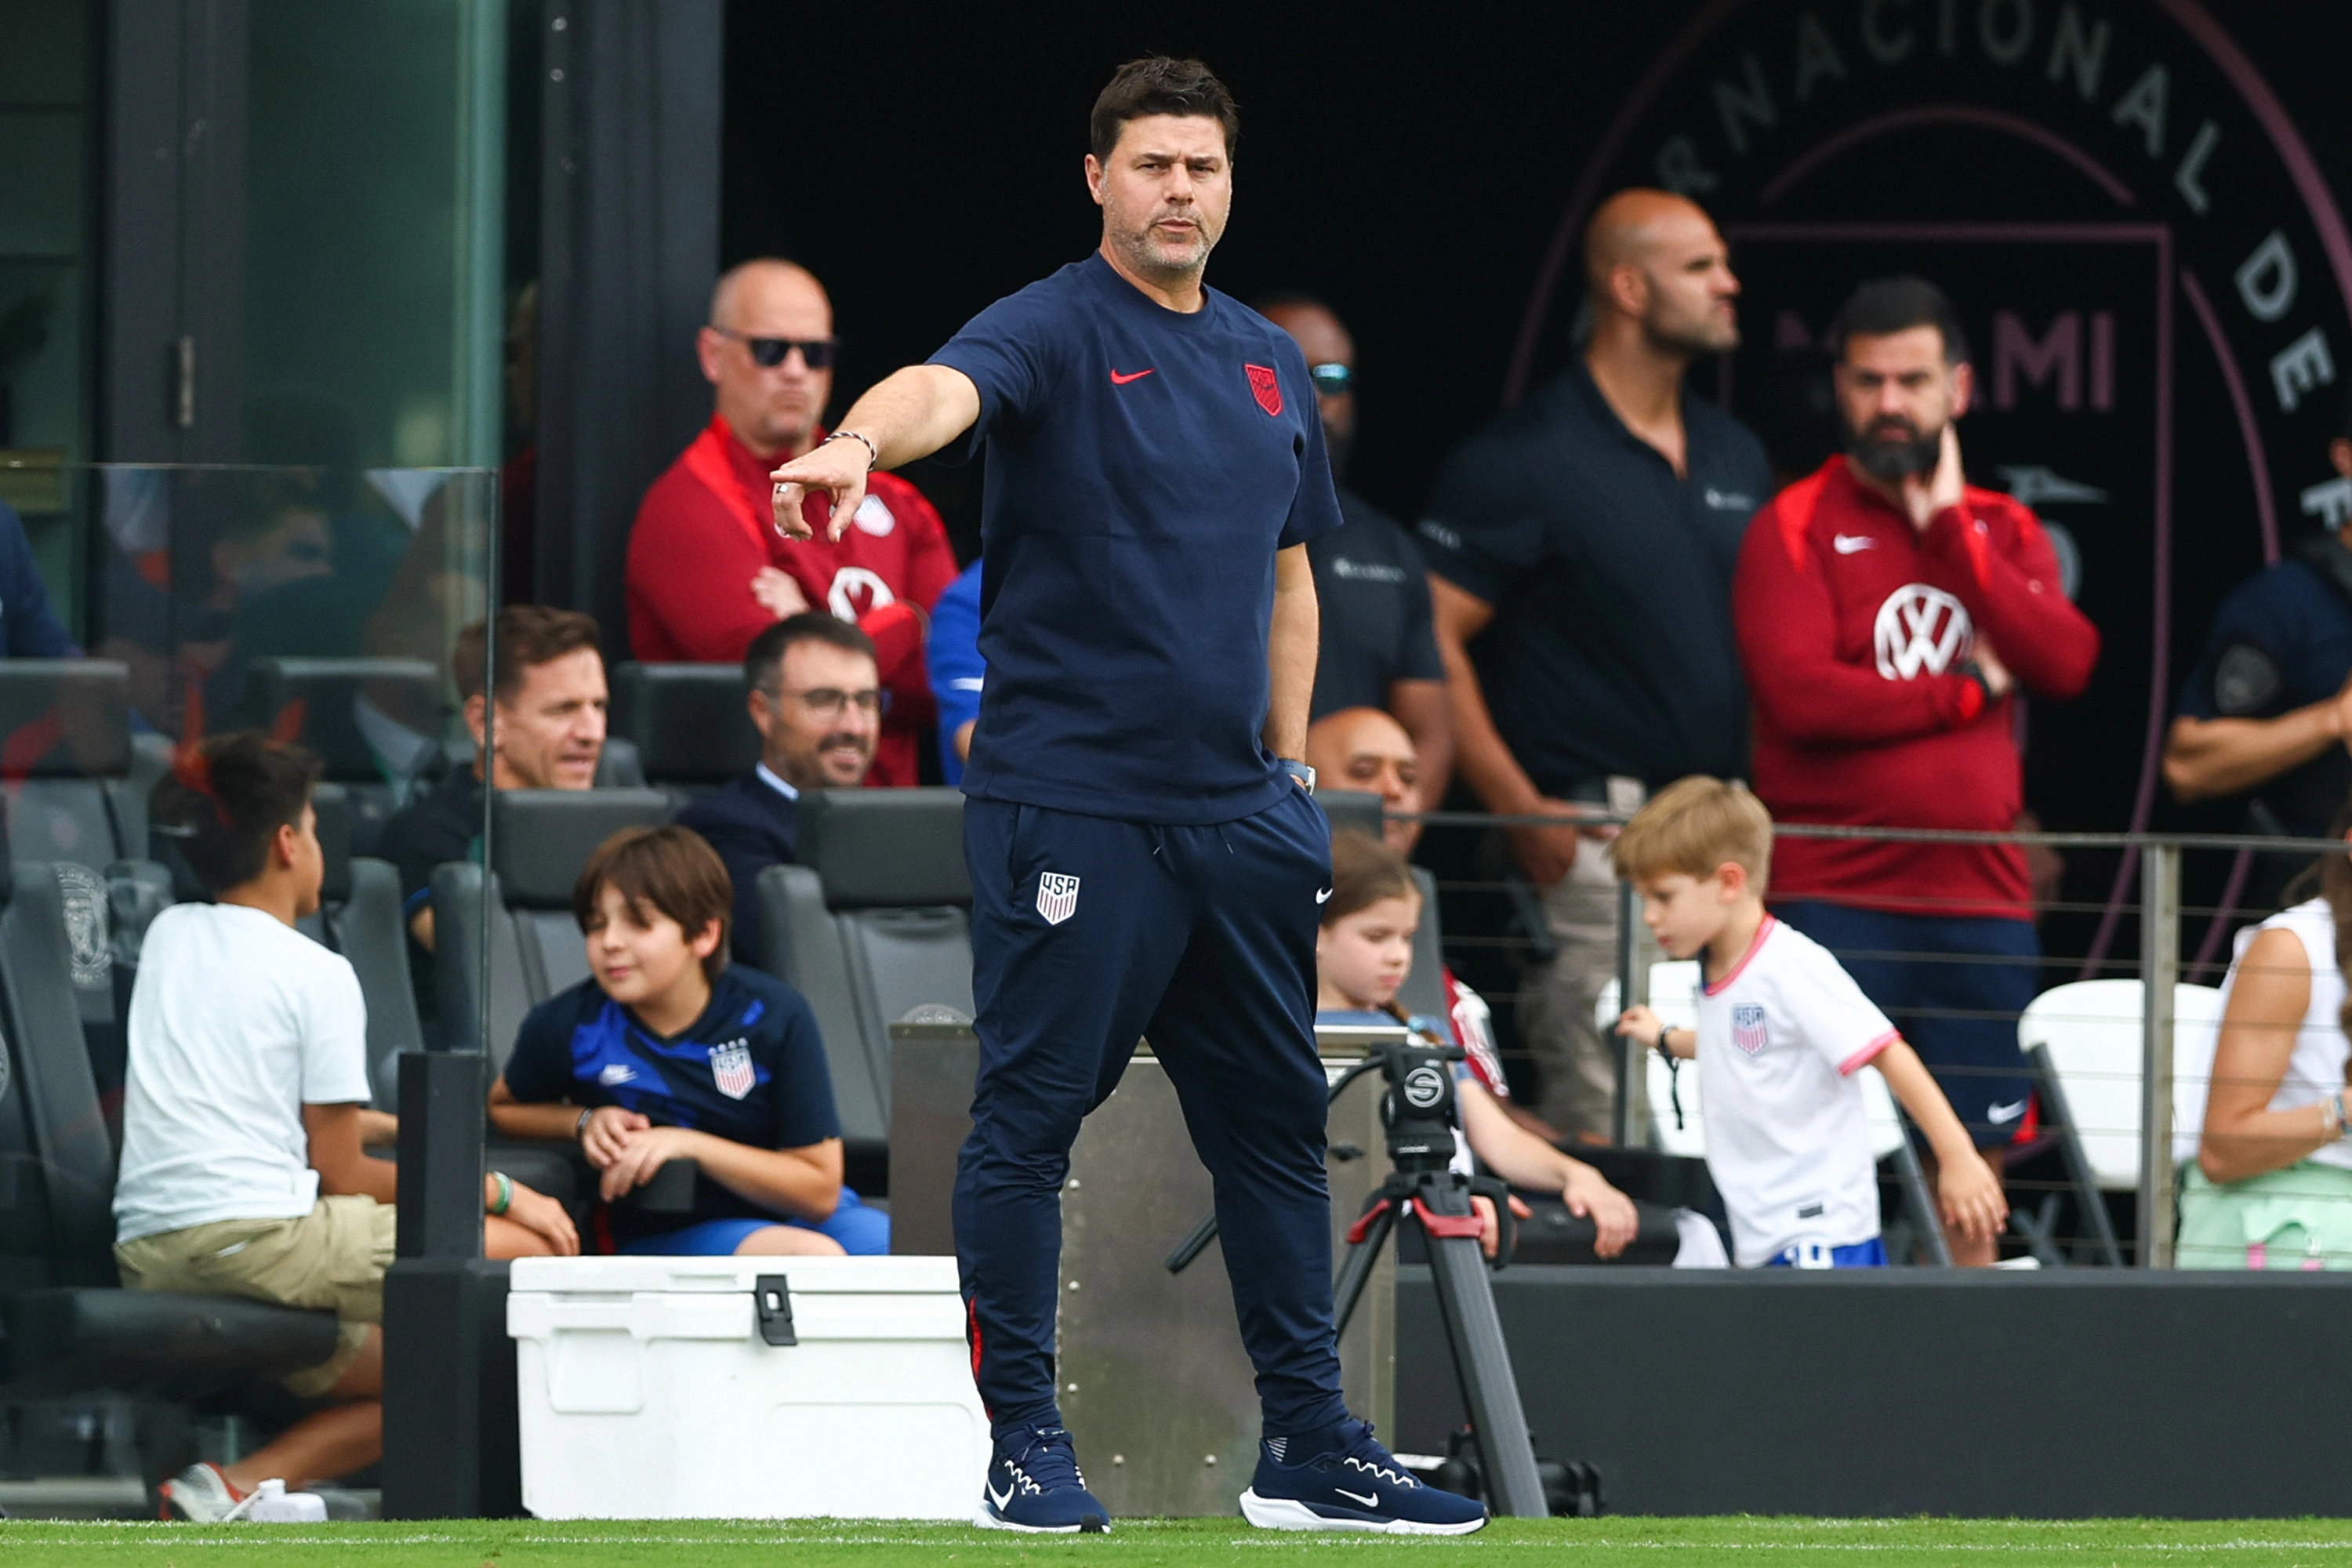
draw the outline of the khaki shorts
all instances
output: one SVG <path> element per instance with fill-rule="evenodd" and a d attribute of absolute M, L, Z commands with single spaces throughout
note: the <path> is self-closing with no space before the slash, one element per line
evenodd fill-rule
<path fill-rule="evenodd" d="M 361 1194 L 320 1197 L 310 1214 L 289 1219 L 227 1220 L 117 1243 L 113 1254 L 127 1289 L 240 1296 L 301 1309 L 335 1311 L 340 1322 L 338 1350 L 328 1362 L 283 1377 L 283 1385 L 299 1397 L 315 1398 L 331 1390 L 363 1350 L 370 1327 L 383 1321 L 383 1280 L 395 1252 L 395 1207 Z"/>

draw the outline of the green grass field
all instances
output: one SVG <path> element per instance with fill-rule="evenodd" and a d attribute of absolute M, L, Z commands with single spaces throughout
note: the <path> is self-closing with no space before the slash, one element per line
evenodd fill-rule
<path fill-rule="evenodd" d="M 1436 1541 L 1258 1532 L 1234 1521 L 1126 1521 L 1108 1538 L 1024 1538 L 956 1527 L 814 1521 L 788 1524 L 698 1522 L 553 1524 L 530 1521 L 331 1526 L 222 1526 L 16 1521 L 0 1524 L 0 1562 L 11 1568 L 232 1568 L 326 1564 L 376 1568 L 579 1568 L 651 1564 L 877 1568 L 1104 1563 L 1122 1567 L 1340 1561 L 1361 1568 L 1443 1558 L 1516 1563 L 1566 1557 L 1585 1565 L 1812 1563 L 1928 1564 L 2210 1563 L 2238 1568 L 2345 1563 L 2352 1544 L 2352 1521 L 2179 1522 L 2137 1521 L 2077 1522 L 1763 1519 L 1612 1520 L 1498 1522 L 1473 1538 Z"/>

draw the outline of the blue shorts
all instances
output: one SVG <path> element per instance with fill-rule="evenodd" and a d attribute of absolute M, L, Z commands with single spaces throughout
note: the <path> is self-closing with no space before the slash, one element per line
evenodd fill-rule
<path fill-rule="evenodd" d="M 1979 1148 L 1994 1148 L 2011 1142 L 2021 1126 L 2033 1088 L 2018 1038 L 2018 1017 L 2040 989 L 2042 951 L 2033 926 L 2023 921 L 1988 917 L 1934 917 L 1885 912 L 1815 900 L 1773 905 L 1776 915 L 1827 949 L 1918 1054 Z"/>
<path fill-rule="evenodd" d="M 821 1224 L 796 1219 L 727 1218 L 697 1223 L 672 1232 L 640 1237 L 619 1247 L 621 1253 L 630 1255 L 718 1257 L 733 1255 L 751 1234 L 779 1225 L 816 1231 L 837 1242 L 849 1256 L 877 1256 L 889 1253 L 889 1216 L 886 1212 L 865 1205 L 855 1193 L 844 1187 L 835 1213 Z"/>
<path fill-rule="evenodd" d="M 1823 1248 L 1817 1243 L 1801 1243 L 1790 1247 L 1765 1265 L 1771 1268 L 1843 1268 L 1889 1267 L 1889 1261 L 1881 1237 L 1874 1237 L 1863 1243 Z"/>

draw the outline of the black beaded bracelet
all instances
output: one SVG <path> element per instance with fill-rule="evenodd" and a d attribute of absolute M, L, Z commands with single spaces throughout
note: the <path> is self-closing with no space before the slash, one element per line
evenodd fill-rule
<path fill-rule="evenodd" d="M 871 440 L 860 434 L 854 431 L 840 430 L 830 433 L 818 444 L 820 445 L 845 438 L 856 440 L 869 451 L 868 474 L 874 472 L 878 467 L 878 449 Z"/>

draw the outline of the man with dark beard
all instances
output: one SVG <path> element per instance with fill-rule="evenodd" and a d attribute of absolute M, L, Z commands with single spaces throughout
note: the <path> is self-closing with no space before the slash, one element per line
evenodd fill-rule
<path fill-rule="evenodd" d="M 1738 777 L 1745 772 L 1747 716 L 1729 614 L 1729 585 L 1743 529 L 1772 488 L 1765 449 L 1741 424 L 1685 385 L 1693 361 L 1737 347 L 1736 280 L 1724 240 L 1698 205 L 1664 191 L 1629 189 L 1601 203 L 1584 235 L 1590 337 L 1568 370 L 1488 424 L 1448 457 L 1421 528 L 1462 780 L 1491 812 L 1559 819 L 1509 831 L 1517 865 L 1539 891 L 1556 956 L 1520 982 L 1517 1024 L 1542 1077 L 1540 1112 L 1552 1126 L 1593 1142 L 1610 1137 L 1617 1075 L 1610 1045 L 1594 1026 L 1595 1002 L 1615 969 L 1617 886 L 1601 828 L 1581 818 L 1640 806 L 1644 793 L 1693 773 Z"/>
<path fill-rule="evenodd" d="M 1755 713 L 1753 785 L 1777 821 L 1990 831 L 2011 828 L 2023 805 L 2012 692 L 2067 700 L 2084 689 L 2099 649 L 2097 631 L 2063 595 L 2056 554 L 2032 512 L 2005 495 L 1966 485 L 1955 428 L 1973 389 L 1965 338 L 1949 299 L 1925 279 L 1898 277 L 1863 284 L 1833 322 L 1834 381 L 1850 450 L 1782 492 L 1759 514 L 1741 548 L 1733 596 L 1738 642 Z M 1784 837 L 1775 846 L 1772 911 L 1832 951 L 1926 1060 L 1980 1150 L 1996 1151 L 2020 1132 L 2032 1089 L 2016 1039 L 2015 1015 L 2038 991 L 2039 953 L 2024 857 L 2014 845 L 1845 841 Z M 1956 1262 L 1990 1264 L 1998 1244 L 1951 1235 Z"/>
<path fill-rule="evenodd" d="M 1355 346 L 1350 333 L 1330 308 L 1309 295 L 1292 293 L 1260 300 L 1258 311 L 1295 338 L 1307 359 L 1344 524 L 1307 546 L 1318 599 L 1320 637 L 1310 721 L 1358 708 L 1378 708 L 1392 715 L 1410 735 L 1422 769 L 1410 809 L 1434 810 L 1442 804 L 1454 749 L 1444 665 L 1433 639 L 1429 586 L 1423 555 L 1401 524 L 1347 487 L 1347 468 L 1356 432 Z"/>

